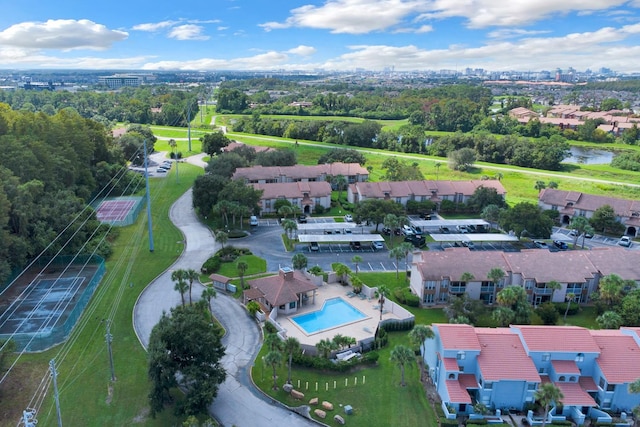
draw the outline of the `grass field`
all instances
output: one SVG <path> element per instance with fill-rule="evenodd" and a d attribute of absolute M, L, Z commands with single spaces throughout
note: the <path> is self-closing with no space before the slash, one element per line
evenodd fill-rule
<path fill-rule="evenodd" d="M 173 263 L 182 250 L 182 235 L 169 221 L 168 212 L 172 203 L 190 187 L 196 176 L 203 173 L 202 169 L 186 164 L 180 168 L 181 178 L 179 184 L 173 179 L 174 169 L 167 179 L 151 179 L 152 215 L 154 238 L 154 252 L 149 251 L 146 217 L 143 213 L 136 224 L 119 230 L 118 236 L 114 242 L 114 254 L 107 263 L 107 272 L 80 321 L 67 343 L 42 353 L 23 355 L 17 368 L 0 390 L 2 394 L 0 426 L 15 426 L 34 395 L 43 376 L 47 375 L 49 359 L 56 359 L 62 418 L 65 426 L 120 426 L 131 425 L 167 427 L 175 425 L 177 421 L 169 410 L 152 420 L 147 415 L 147 395 L 149 388 L 146 375 L 147 365 L 146 354 L 132 330 L 132 310 L 138 295 L 148 283 Z M 49 392 L 38 414 L 38 426 L 56 426 L 56 412 Z M 107 319 L 111 319 L 111 332 L 113 340 L 114 369 L 118 381 L 111 383 L 105 336 Z"/>

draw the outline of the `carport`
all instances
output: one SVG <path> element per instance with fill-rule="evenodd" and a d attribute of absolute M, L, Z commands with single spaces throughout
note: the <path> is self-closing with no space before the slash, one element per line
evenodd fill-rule
<path fill-rule="evenodd" d="M 340 223 L 332 222 L 330 223 L 318 223 L 298 224 L 298 228 L 297 230 L 298 234 L 314 234 L 321 233 L 324 231 L 329 231 L 333 233 L 337 231 L 341 233 L 345 230 L 350 230 L 355 233 L 359 227 L 354 223 L 346 222 Z"/>
<path fill-rule="evenodd" d="M 369 243 L 378 241 L 380 242 L 384 242 L 384 238 L 380 235 L 372 234 L 340 234 L 336 235 L 334 234 L 330 235 L 322 234 L 303 234 L 298 236 L 299 243 L 308 244 L 314 242 L 318 243 L 319 245 L 332 243 L 343 244 L 351 244 L 352 242 Z"/>
<path fill-rule="evenodd" d="M 463 225 L 468 226 L 472 225 L 476 227 L 481 226 L 485 228 L 489 228 L 490 223 L 484 220 L 480 219 L 461 219 L 457 220 L 414 220 L 410 221 L 413 227 L 420 227 L 423 231 L 427 228 L 454 227 Z"/>
<path fill-rule="evenodd" d="M 441 247 L 443 242 L 453 243 L 462 242 L 485 243 L 492 243 L 496 242 L 502 244 L 506 242 L 516 242 L 520 240 L 517 237 L 506 234 L 492 233 L 472 233 L 474 234 L 465 233 L 463 234 L 430 234 L 431 238 L 436 242 L 440 242 Z"/>

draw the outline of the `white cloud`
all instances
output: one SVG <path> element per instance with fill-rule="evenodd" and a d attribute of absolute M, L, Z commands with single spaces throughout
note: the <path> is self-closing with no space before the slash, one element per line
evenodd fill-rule
<path fill-rule="evenodd" d="M 219 31 L 223 31 L 229 29 L 229 27 L 227 26 L 218 26 L 217 29 Z"/>
<path fill-rule="evenodd" d="M 492 31 L 487 34 L 488 38 L 503 39 L 521 37 L 526 36 L 530 36 L 549 33 L 552 31 L 548 30 L 535 30 L 513 29 L 500 29 L 498 30 Z"/>
<path fill-rule="evenodd" d="M 431 32 L 435 29 L 430 25 L 423 25 L 417 28 L 414 28 L 408 27 L 397 29 L 399 30 L 394 31 L 394 33 L 413 33 L 418 34 Z"/>
<path fill-rule="evenodd" d="M 436 20 L 450 18 L 466 18 L 468 28 L 483 28 L 493 26 L 517 26 L 530 24 L 550 16 L 559 15 L 575 12 L 584 14 L 612 9 L 624 4 L 629 0 L 510 0 L 505 2 L 494 0 L 328 0 L 321 6 L 308 4 L 291 10 L 290 15 L 282 22 L 271 21 L 259 25 L 266 31 L 296 27 L 320 29 L 326 29 L 333 33 L 363 34 L 376 31 L 380 31 L 404 25 L 412 18 L 417 16 L 418 20 Z M 401 28 L 395 32 L 410 32 Z M 640 1 L 635 0 L 637 5 Z"/>
<path fill-rule="evenodd" d="M 530 24 L 550 16 L 559 15 L 575 12 L 581 13 L 606 10 L 625 4 L 628 0 L 539 0 L 535 1 L 525 0 L 513 0 L 506 2 L 501 2 L 493 0 L 433 0 L 429 2 L 429 11 L 421 16 L 422 19 L 439 19 L 455 17 L 467 18 L 467 25 L 471 28 L 483 28 L 491 26 L 514 26 Z"/>
<path fill-rule="evenodd" d="M 106 26 L 87 20 L 49 20 L 45 22 L 25 22 L 11 26 L 0 33 L 0 45 L 34 49 L 50 49 L 73 50 L 80 49 L 103 50 L 111 47 L 113 43 L 124 40 L 129 36 L 127 32 L 115 30 L 110 30 Z"/>
<path fill-rule="evenodd" d="M 35 67 L 46 68 L 68 68 L 91 69 L 99 70 L 104 69 L 137 69 L 152 58 L 148 56 L 121 58 L 78 57 L 63 58 L 45 55 L 31 49 L 11 48 L 0 48 L 0 63 L 20 68 L 31 68 Z"/>
<path fill-rule="evenodd" d="M 284 53 L 272 51 L 250 57 L 236 58 L 228 60 L 224 59 L 206 58 L 188 61 L 166 61 L 150 62 L 143 65 L 142 69 L 147 70 L 221 70 L 225 69 L 238 70 L 266 70 L 276 68 L 283 68 L 280 66 L 288 60 L 288 56 Z"/>
<path fill-rule="evenodd" d="M 287 53 L 289 53 L 301 56 L 310 56 L 316 53 L 316 48 L 310 46 L 300 45 L 287 51 Z"/>
<path fill-rule="evenodd" d="M 203 28 L 202 26 L 190 24 L 186 24 L 184 25 L 176 26 L 169 31 L 168 37 L 173 38 L 179 40 L 208 40 L 210 37 L 202 34 Z"/>
<path fill-rule="evenodd" d="M 425 7 L 428 2 L 417 0 L 328 0 L 325 4 L 319 7 L 312 5 L 307 5 L 291 10 L 291 16 L 281 23 L 277 22 L 269 22 L 259 25 L 267 31 L 293 27 L 302 27 L 320 29 L 327 29 L 334 33 L 363 34 L 375 31 L 380 31 L 399 24 L 408 16 L 417 12 L 429 10 Z"/>
<path fill-rule="evenodd" d="M 132 29 L 137 31 L 154 32 L 164 29 L 169 28 L 177 24 L 177 21 L 163 21 L 155 23 L 147 23 L 135 25 Z"/>

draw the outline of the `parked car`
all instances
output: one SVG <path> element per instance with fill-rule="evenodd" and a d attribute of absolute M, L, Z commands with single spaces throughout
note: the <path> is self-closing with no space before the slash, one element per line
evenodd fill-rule
<path fill-rule="evenodd" d="M 353 250 L 360 250 L 361 248 L 361 242 L 355 241 L 357 242 L 350 242 L 350 245 Z"/>
<path fill-rule="evenodd" d="M 567 243 L 558 240 L 554 240 L 553 242 L 554 246 L 561 250 L 567 250 L 568 248 L 568 247 Z"/>
<path fill-rule="evenodd" d="M 469 233 L 467 226 L 463 225 L 457 225 L 456 228 L 457 232 L 463 234 Z"/>
<path fill-rule="evenodd" d="M 408 225 L 403 225 L 402 230 L 402 234 L 406 236 L 412 236 L 416 234 L 415 229 L 412 227 Z"/>
<path fill-rule="evenodd" d="M 578 236 L 578 231 L 577 229 L 573 229 L 569 232 L 569 236 L 575 237 Z"/>
<path fill-rule="evenodd" d="M 475 249 L 475 245 L 474 242 L 470 241 L 462 241 L 462 246 L 466 247 L 470 249 Z"/>
<path fill-rule="evenodd" d="M 352 234 L 352 230 L 350 229 L 344 229 L 344 234 Z"/>
<path fill-rule="evenodd" d="M 156 173 L 160 173 L 163 174 L 168 172 L 167 169 L 160 167 L 159 166 L 156 170 Z"/>
<path fill-rule="evenodd" d="M 406 242 L 408 242 L 412 244 L 416 247 L 420 247 L 425 245 L 426 243 L 426 239 L 424 238 L 425 237 L 412 235 L 413 236 L 406 236 L 404 240 Z"/>
<path fill-rule="evenodd" d="M 344 221 L 347 222 L 353 222 L 353 218 L 351 214 L 348 214 L 344 216 Z"/>
<path fill-rule="evenodd" d="M 618 245 L 627 247 L 631 247 L 632 243 L 631 238 L 628 236 L 623 236 L 619 239 L 618 244 Z"/>
<path fill-rule="evenodd" d="M 439 229 L 440 233 L 446 234 L 450 233 L 450 231 L 448 227 L 441 226 Z"/>
<path fill-rule="evenodd" d="M 257 226 L 258 224 L 258 220 L 257 216 L 250 216 L 250 218 L 249 222 L 251 226 Z"/>
<path fill-rule="evenodd" d="M 536 248 L 544 249 L 548 249 L 549 248 L 546 242 L 540 241 L 534 241 L 533 243 Z"/>
<path fill-rule="evenodd" d="M 422 213 L 421 215 L 420 213 L 420 218 L 424 220 L 431 220 L 431 214 L 426 213 Z"/>
<path fill-rule="evenodd" d="M 171 169 L 173 162 L 169 161 L 163 161 L 161 165 L 161 167 L 168 169 Z"/>
<path fill-rule="evenodd" d="M 372 242 L 371 246 L 373 250 L 380 250 L 384 249 L 384 245 L 383 242 L 375 241 L 376 242 Z"/>
<path fill-rule="evenodd" d="M 388 236 L 392 235 L 391 234 L 391 229 L 387 227 L 384 227 L 382 230 L 382 234 Z"/>
<path fill-rule="evenodd" d="M 316 242 L 311 242 L 309 246 L 310 251 L 319 251 L 319 244 Z"/>
<path fill-rule="evenodd" d="M 304 214 L 302 214 L 298 216 L 298 222 L 302 224 L 307 223 L 307 216 Z"/>

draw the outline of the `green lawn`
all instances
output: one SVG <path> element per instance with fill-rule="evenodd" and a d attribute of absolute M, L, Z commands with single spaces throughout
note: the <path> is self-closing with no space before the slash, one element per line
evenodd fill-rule
<path fill-rule="evenodd" d="M 248 276 L 266 272 L 266 260 L 265 260 L 254 255 L 244 255 L 237 258 L 234 262 L 226 263 L 222 263 L 220 268 L 217 274 L 232 278 L 239 277 L 240 275 L 237 269 L 237 264 L 243 260 L 249 266 L 244 276 Z"/>
<path fill-rule="evenodd" d="M 172 203 L 190 187 L 196 176 L 203 173 L 202 169 L 186 164 L 181 167 L 179 184 L 173 178 L 175 171 L 171 171 L 168 178 L 150 179 L 153 232 L 154 236 L 154 252 L 149 251 L 146 216 L 143 212 L 136 224 L 116 231 L 113 256 L 107 263 L 107 272 L 67 343 L 42 353 L 23 355 L 19 367 L 8 382 L 14 385 L 10 393 L 3 391 L 3 416 L 0 426 L 15 426 L 23 410 L 27 407 L 43 376 L 48 372 L 47 365 L 49 360 L 55 358 L 59 375 L 58 380 L 62 418 L 65 425 L 74 426 L 136 425 L 147 426 L 174 426 L 178 421 L 169 409 L 153 420 L 148 417 L 147 395 L 149 388 L 146 375 L 147 365 L 146 355 L 132 329 L 132 310 L 138 296 L 145 286 L 172 264 L 182 251 L 182 234 L 169 221 L 168 212 Z M 37 416 L 40 425 L 56 425 L 56 416 L 50 392 Z M 110 383 L 110 372 L 104 335 L 106 319 L 111 319 L 112 344 L 116 382 Z"/>
<path fill-rule="evenodd" d="M 272 368 L 263 364 L 262 357 L 266 355 L 266 348 L 262 349 L 252 370 L 252 376 L 256 384 L 267 394 L 291 406 L 297 406 L 308 403 L 311 398 L 318 397 L 320 402 L 329 400 L 334 406 L 334 411 L 327 411 L 327 418 L 324 422 L 334 426 L 333 415 L 340 414 L 347 419 L 347 426 L 380 426 L 382 420 L 388 420 L 381 424 L 388 425 L 391 419 L 393 427 L 412 427 L 418 425 L 432 427 L 437 425 L 433 411 L 426 398 L 426 394 L 419 379 L 420 371 L 416 364 L 405 368 L 405 377 L 406 387 L 400 386 L 400 369 L 389 361 L 391 349 L 398 344 L 410 345 L 407 332 L 389 333 L 389 345 L 379 351 L 378 365 L 373 367 L 355 368 L 352 372 L 344 373 L 322 372 L 294 367 L 292 371 L 292 382 L 294 387 L 305 394 L 305 402 L 296 401 L 280 388 L 287 378 L 287 367 L 285 362 L 277 370 L 277 379 L 280 389 L 276 391 L 272 390 L 273 381 Z M 350 416 L 344 414 L 343 405 L 351 405 L 354 409 L 354 414 Z"/>

